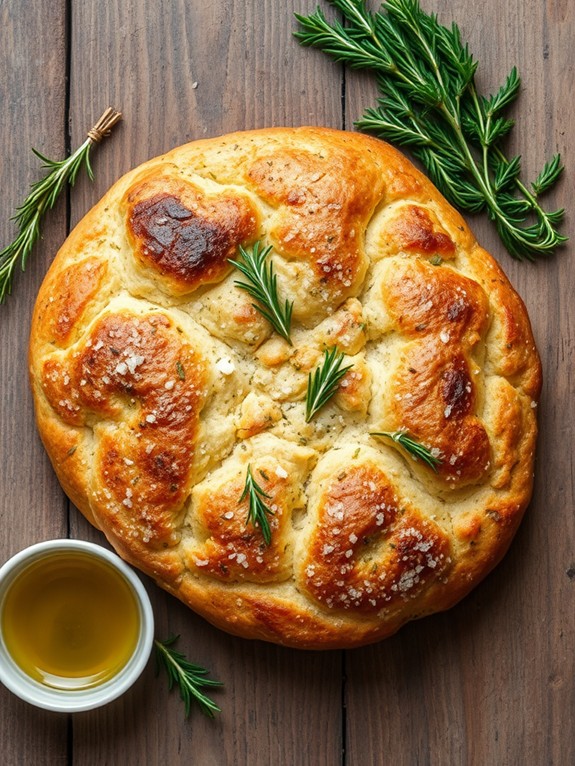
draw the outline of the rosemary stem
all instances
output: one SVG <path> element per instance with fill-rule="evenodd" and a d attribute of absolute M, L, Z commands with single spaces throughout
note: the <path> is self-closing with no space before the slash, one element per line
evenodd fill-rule
<path fill-rule="evenodd" d="M 381 43 L 374 33 L 372 25 L 368 23 L 366 18 L 353 3 L 346 2 L 348 0 L 343 0 L 347 10 L 346 17 L 350 19 L 355 18 L 359 26 L 363 28 L 370 39 L 377 47 L 383 50 Z"/>
<path fill-rule="evenodd" d="M 491 111 L 488 112 L 486 121 L 484 121 L 483 113 L 480 106 L 478 94 L 476 89 L 471 83 L 468 87 L 468 91 L 471 97 L 472 102 L 475 109 L 475 114 L 479 127 L 479 133 L 482 137 L 481 141 L 482 149 L 482 160 L 483 174 L 487 183 L 489 183 L 490 176 L 489 169 L 488 157 L 490 146 L 483 138 L 488 135 L 492 117 Z"/>
<path fill-rule="evenodd" d="M 157 639 L 154 639 L 154 645 L 157 650 L 163 655 L 165 661 L 171 666 L 174 673 L 180 680 L 185 682 L 186 678 L 185 674 L 180 666 L 173 656 L 171 652 L 167 650 L 163 643 Z"/>

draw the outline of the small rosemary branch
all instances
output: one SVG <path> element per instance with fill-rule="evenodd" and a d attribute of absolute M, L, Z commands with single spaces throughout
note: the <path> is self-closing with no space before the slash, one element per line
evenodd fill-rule
<path fill-rule="evenodd" d="M 330 349 L 325 349 L 323 361 L 317 369 L 308 375 L 308 384 L 306 396 L 306 422 L 310 422 L 314 416 L 332 397 L 336 393 L 339 383 L 346 373 L 353 365 L 342 367 L 344 356 L 335 346 Z"/>
<path fill-rule="evenodd" d="M 393 432 L 371 432 L 371 436 L 385 437 L 400 445 L 417 460 L 421 460 L 436 472 L 441 464 L 441 460 L 433 455 L 430 450 L 412 437 L 408 435 L 408 432 L 403 428 Z"/>
<path fill-rule="evenodd" d="M 261 250 L 261 242 L 256 242 L 249 252 L 240 245 L 239 249 L 241 260 L 230 260 L 228 261 L 243 273 L 249 282 L 235 281 L 236 285 L 250 294 L 257 302 L 253 307 L 268 320 L 275 330 L 291 345 L 290 330 L 293 303 L 286 299 L 283 306 L 280 301 L 277 288 L 277 277 L 274 272 L 272 262 L 266 259 L 272 249 L 271 246 Z"/>
<path fill-rule="evenodd" d="M 217 704 L 203 693 L 202 689 L 206 687 L 220 687 L 223 683 L 206 678 L 208 671 L 200 666 L 190 663 L 184 655 L 171 647 L 180 636 L 172 636 L 164 641 L 154 640 L 156 652 L 157 666 L 158 673 L 161 664 L 165 669 L 168 676 L 168 682 L 170 691 L 177 684 L 185 707 L 186 717 L 190 714 L 192 700 L 196 702 L 204 714 L 213 718 L 214 714 L 221 711 Z"/>
<path fill-rule="evenodd" d="M 18 233 L 15 239 L 0 252 L 0 304 L 11 292 L 15 268 L 19 260 L 23 272 L 28 258 L 40 234 L 40 225 L 43 215 L 53 207 L 60 193 L 66 184 L 74 185 L 79 171 L 84 166 L 90 179 L 93 180 L 93 173 L 90 161 L 90 152 L 93 145 L 109 135 L 113 127 L 121 118 L 121 113 L 109 107 L 88 133 L 85 142 L 65 160 L 58 161 L 50 160 L 39 152 L 33 149 L 34 154 L 43 162 L 42 168 L 49 172 L 41 179 L 32 184 L 30 191 L 23 204 L 18 208 L 13 218 L 17 225 Z"/>
<path fill-rule="evenodd" d="M 238 501 L 240 503 L 244 501 L 248 496 L 249 501 L 248 514 L 246 520 L 246 525 L 251 522 L 254 527 L 259 527 L 261 531 L 264 542 L 268 547 L 271 543 L 271 529 L 267 515 L 274 515 L 274 511 L 265 503 L 264 498 L 269 499 L 271 496 L 264 491 L 254 479 L 251 470 L 251 466 L 248 464 L 244 489 Z"/>
<path fill-rule="evenodd" d="M 461 39 L 457 25 L 443 27 L 434 15 L 423 12 L 417 0 L 388 0 L 377 13 L 368 12 L 365 0 L 328 0 L 345 18 L 345 26 L 338 21 L 328 22 L 320 9 L 310 16 L 295 15 L 301 28 L 295 35 L 303 45 L 318 47 L 336 60 L 357 68 L 371 69 L 375 72 L 381 96 L 377 108 L 368 108 L 357 126 L 399 145 L 408 146 L 425 167 L 432 180 L 450 202 L 463 211 L 474 213 L 486 210 L 508 252 L 518 260 L 531 260 L 551 254 L 568 239 L 558 232 L 564 210 L 544 211 L 537 198 L 553 186 L 563 169 L 558 153 L 549 161 L 532 184 L 526 185 L 520 180 L 521 160 L 519 156 L 507 158 L 501 147 L 502 140 L 515 124 L 502 113 L 519 96 L 520 80 L 515 67 L 506 81 L 496 93 L 486 97 L 479 94 L 474 79 L 478 65 Z"/>

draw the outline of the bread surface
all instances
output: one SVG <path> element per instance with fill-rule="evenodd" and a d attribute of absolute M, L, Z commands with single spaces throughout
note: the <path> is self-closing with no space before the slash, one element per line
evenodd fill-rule
<path fill-rule="evenodd" d="M 424 176 L 390 145 L 360 134 L 315 128 L 275 129 L 243 132 L 191 143 L 143 164 L 119 180 L 73 231 L 54 260 L 38 296 L 31 333 L 30 368 L 39 432 L 64 490 L 92 524 L 101 529 L 118 553 L 214 624 L 237 635 L 303 648 L 353 647 L 389 636 L 408 620 L 449 608 L 464 596 L 497 564 L 508 548 L 531 495 L 541 369 L 525 307 L 492 257 L 477 244 L 467 225 Z M 293 301 L 291 345 L 277 334 L 236 283 L 242 276 L 228 261 L 257 242 L 270 247 L 281 300 Z M 304 418 L 308 376 L 335 345 L 350 366 L 333 397 L 308 424 Z M 272 541 L 266 546 L 260 527 L 248 521 L 247 499 L 240 501 L 248 469 L 268 496 Z M 389 439 L 372 434 L 404 430 L 441 462 L 436 472 Z"/>

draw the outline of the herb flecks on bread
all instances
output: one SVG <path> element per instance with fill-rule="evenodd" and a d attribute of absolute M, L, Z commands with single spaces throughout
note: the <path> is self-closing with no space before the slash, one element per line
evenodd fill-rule
<path fill-rule="evenodd" d="M 508 548 L 531 495 L 541 370 L 525 307 L 494 260 L 476 242 L 465 223 L 424 176 L 390 145 L 363 135 L 317 128 L 259 130 L 194 142 L 148 162 L 123 177 L 76 227 L 55 259 L 38 297 L 31 336 L 30 369 L 40 433 L 65 492 L 121 555 L 214 624 L 235 634 L 307 649 L 359 646 L 389 636 L 409 620 L 448 608 L 464 596 L 496 565 Z M 275 280 L 277 306 L 290 306 L 289 333 L 279 334 L 236 266 L 242 253 L 265 252 Z M 319 407 L 309 407 L 309 387 L 321 370 Z M 340 366 L 331 380 L 324 367 L 331 356 Z"/>

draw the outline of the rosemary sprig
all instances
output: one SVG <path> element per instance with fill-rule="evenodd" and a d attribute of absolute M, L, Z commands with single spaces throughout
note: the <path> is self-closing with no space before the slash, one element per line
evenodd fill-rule
<path fill-rule="evenodd" d="M 184 655 L 171 647 L 180 636 L 172 636 L 164 641 L 154 640 L 156 652 L 157 666 L 158 673 L 161 664 L 165 669 L 168 676 L 169 690 L 173 688 L 174 684 L 178 685 L 181 697 L 184 703 L 186 716 L 190 714 L 192 700 L 196 702 L 204 714 L 213 718 L 215 713 L 222 712 L 216 703 L 203 693 L 202 689 L 206 687 L 220 687 L 223 683 L 206 678 L 208 671 L 200 666 L 190 663 Z"/>
<path fill-rule="evenodd" d="M 392 432 L 371 432 L 371 436 L 385 437 L 400 445 L 417 460 L 420 460 L 429 466 L 433 471 L 437 471 L 442 462 L 439 458 L 433 455 L 429 449 L 409 435 L 405 428 Z"/>
<path fill-rule="evenodd" d="M 268 547 L 271 543 L 271 529 L 267 515 L 274 515 L 274 511 L 265 503 L 264 498 L 269 499 L 271 496 L 264 491 L 255 480 L 252 474 L 250 465 L 248 465 L 244 489 L 238 501 L 240 503 L 244 501 L 247 496 L 249 500 L 248 514 L 246 520 L 246 525 L 249 523 L 260 528 L 264 542 Z"/>
<path fill-rule="evenodd" d="M 474 213 L 484 210 L 495 225 L 503 243 L 511 255 L 520 260 L 531 260 L 552 254 L 567 238 L 559 234 L 558 227 L 563 217 L 563 210 L 545 212 L 537 198 L 556 182 L 563 170 L 559 154 L 548 161 L 534 183 L 526 186 L 520 179 L 520 156 L 507 158 L 501 148 L 502 141 L 515 123 L 503 116 L 504 109 L 516 99 L 521 82 L 515 67 L 496 94 L 486 97 L 478 94 L 474 77 L 478 65 L 461 39 L 457 25 L 442 27 L 435 15 L 423 13 L 417 0 L 388 0 L 377 13 L 368 11 L 364 0 L 328 0 L 345 18 L 345 26 L 338 21 L 328 22 L 320 9 L 310 16 L 295 15 L 301 28 L 295 35 L 303 45 L 314 46 L 354 68 L 372 69 L 376 74 L 381 96 L 377 108 L 369 108 L 356 126 L 410 149 L 425 167 L 434 183 L 453 204 L 463 211 Z"/>
<path fill-rule="evenodd" d="M 336 345 L 329 349 L 325 349 L 323 361 L 313 373 L 309 373 L 306 397 L 306 422 L 310 422 L 316 413 L 330 400 L 337 390 L 339 383 L 346 373 L 353 365 L 342 367 L 344 354 L 338 351 Z"/>
<path fill-rule="evenodd" d="M 243 273 L 249 282 L 235 281 L 236 285 L 250 294 L 257 302 L 253 307 L 268 320 L 275 330 L 291 344 L 290 329 L 293 304 L 286 299 L 282 307 L 278 294 L 277 285 L 277 277 L 274 272 L 272 262 L 266 259 L 272 249 L 271 246 L 261 250 L 261 242 L 256 242 L 249 252 L 240 245 L 239 249 L 242 261 L 229 259 L 229 262 Z"/>
<path fill-rule="evenodd" d="M 0 252 L 0 304 L 11 292 L 15 269 L 19 260 L 23 272 L 28 258 L 40 234 L 40 225 L 43 215 L 53 207 L 61 191 L 67 183 L 73 186 L 81 168 L 85 167 L 90 180 L 94 180 L 90 159 L 90 152 L 93 144 L 98 143 L 109 134 L 114 125 L 121 119 L 121 113 L 109 107 L 87 135 L 83 144 L 65 160 L 58 161 L 50 160 L 39 152 L 33 149 L 34 154 L 43 162 L 42 168 L 49 172 L 41 179 L 32 184 L 30 191 L 23 204 L 19 207 L 12 219 L 16 222 L 18 229 L 17 237 Z"/>

